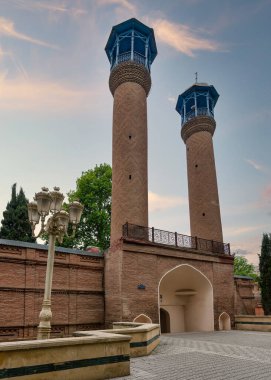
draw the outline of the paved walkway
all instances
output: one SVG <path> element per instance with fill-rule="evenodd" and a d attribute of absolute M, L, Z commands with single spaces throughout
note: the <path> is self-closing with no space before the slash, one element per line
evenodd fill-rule
<path fill-rule="evenodd" d="M 271 333 L 236 331 L 228 332 L 196 333 L 167 334 L 162 336 L 160 345 L 154 351 L 150 356 L 146 357 L 131 359 L 131 375 L 126 377 L 118 378 L 124 380 L 195 380 L 239 380 L 243 379 L 260 380 L 271 380 Z"/>

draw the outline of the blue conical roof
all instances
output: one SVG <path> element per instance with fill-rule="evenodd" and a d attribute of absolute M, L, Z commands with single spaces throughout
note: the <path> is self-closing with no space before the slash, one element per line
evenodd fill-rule
<path fill-rule="evenodd" d="M 176 111 L 181 114 L 181 112 L 183 105 L 184 101 L 188 96 L 194 92 L 201 93 L 199 92 L 204 92 L 208 91 L 210 95 L 210 96 L 213 100 L 213 105 L 214 107 L 218 99 L 219 95 L 218 93 L 213 85 L 209 85 L 206 83 L 195 83 L 186 90 L 181 94 L 179 95 L 178 100 L 176 106 Z"/>
<path fill-rule="evenodd" d="M 155 58 L 157 54 L 157 50 L 155 38 L 153 29 L 147 26 L 139 21 L 135 18 L 131 18 L 131 19 L 114 26 L 111 31 L 108 41 L 105 48 L 106 53 L 109 60 L 110 62 L 110 53 L 113 48 L 117 35 L 120 34 L 127 32 L 133 29 L 144 35 L 144 36 L 149 38 L 150 56 L 150 63 L 152 63 Z"/>

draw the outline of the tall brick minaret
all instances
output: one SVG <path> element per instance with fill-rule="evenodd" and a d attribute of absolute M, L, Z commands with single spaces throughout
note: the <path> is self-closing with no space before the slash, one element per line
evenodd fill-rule
<path fill-rule="evenodd" d="M 111 244 L 122 236 L 122 226 L 127 222 L 143 226 L 148 226 L 148 184 L 147 161 L 147 104 L 146 99 L 149 93 L 151 86 L 150 67 L 157 54 L 156 45 L 153 30 L 137 20 L 133 18 L 113 27 L 105 49 L 111 65 L 111 72 L 109 82 L 110 91 L 114 97 L 113 116 L 113 146 L 112 169 L 113 173 L 112 184 Z"/>
<path fill-rule="evenodd" d="M 220 242 L 223 242 L 222 229 L 220 211 L 218 191 L 212 137 L 216 127 L 216 123 L 214 117 L 214 108 L 219 95 L 214 87 L 205 83 L 195 83 L 179 96 L 176 108 L 177 112 L 181 115 L 182 120 L 181 137 L 186 145 L 187 157 L 187 168 L 190 216 L 191 235 Z"/>

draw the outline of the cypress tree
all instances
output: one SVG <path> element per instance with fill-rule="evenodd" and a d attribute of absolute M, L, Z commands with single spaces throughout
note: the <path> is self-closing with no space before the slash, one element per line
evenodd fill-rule
<path fill-rule="evenodd" d="M 261 289 L 262 305 L 266 316 L 271 314 L 271 236 L 267 234 L 263 234 L 261 250 L 261 253 L 259 257 L 260 285 Z"/>
<path fill-rule="evenodd" d="M 0 231 L 0 238 L 5 239 L 22 241 L 29 242 L 35 242 L 35 238 L 32 237 L 31 226 L 28 219 L 28 212 L 27 207 L 28 201 L 25 196 L 23 189 L 21 188 L 18 194 L 16 192 L 16 182 L 12 187 L 11 199 L 8 203 L 6 209 L 3 213 L 3 219 L 1 223 L 2 225 Z"/>

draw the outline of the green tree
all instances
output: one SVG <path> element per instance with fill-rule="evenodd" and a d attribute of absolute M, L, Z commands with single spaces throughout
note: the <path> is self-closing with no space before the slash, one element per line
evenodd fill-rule
<path fill-rule="evenodd" d="M 260 279 L 259 284 L 260 282 L 261 291 L 262 303 L 265 315 L 271 315 L 271 235 L 264 233 L 262 240 L 261 253 L 259 256 L 259 261 Z"/>
<path fill-rule="evenodd" d="M 69 201 L 78 200 L 84 205 L 84 209 L 81 220 L 78 226 L 76 233 L 75 238 L 65 238 L 61 246 L 84 249 L 88 246 L 96 246 L 103 250 L 107 249 L 110 244 L 111 201 L 112 185 L 112 170 L 109 164 L 102 164 L 82 173 L 81 177 L 76 180 L 76 191 L 71 191 L 68 195 Z"/>
<path fill-rule="evenodd" d="M 8 203 L 6 209 L 3 213 L 3 220 L 1 221 L 0 238 L 4 239 L 24 241 L 27 242 L 35 242 L 35 238 L 32 237 L 31 226 L 28 219 L 28 212 L 27 207 L 28 201 L 25 196 L 23 189 L 21 187 L 18 195 L 16 192 L 16 182 L 12 187 L 11 199 Z"/>
<path fill-rule="evenodd" d="M 235 256 L 234 259 L 234 274 L 237 275 L 249 276 L 253 278 L 253 279 L 257 281 L 258 280 L 258 276 L 255 272 L 255 268 L 254 265 L 249 263 L 247 259 L 243 256 Z"/>

